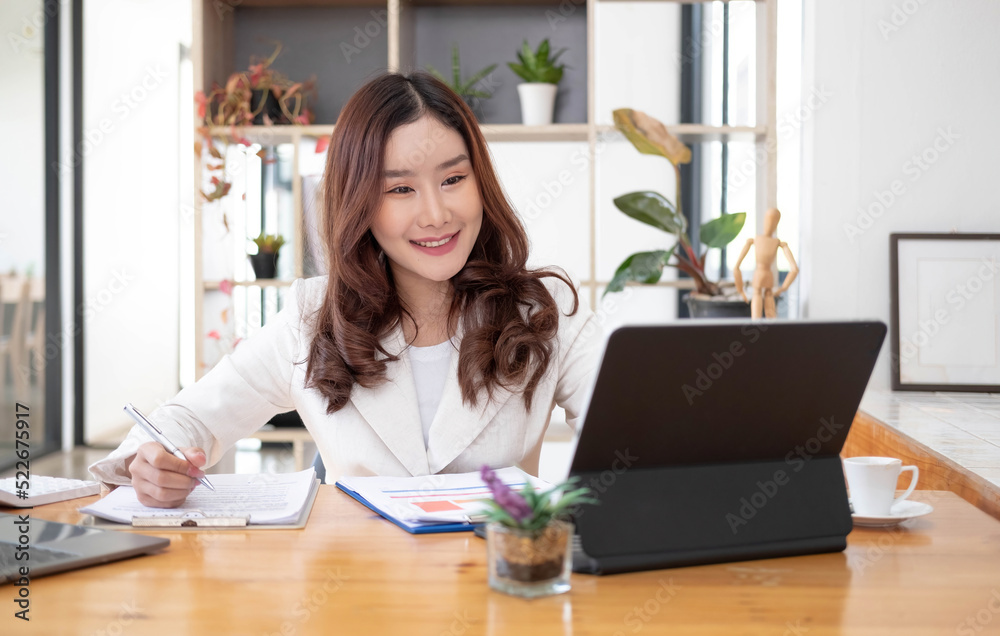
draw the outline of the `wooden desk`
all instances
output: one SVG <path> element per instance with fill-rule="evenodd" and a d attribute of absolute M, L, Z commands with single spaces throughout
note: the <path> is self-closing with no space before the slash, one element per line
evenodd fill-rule
<path fill-rule="evenodd" d="M 470 533 L 415 536 L 405 533 L 330 486 L 323 486 L 305 530 L 165 533 L 173 542 L 165 553 L 39 579 L 31 583 L 31 629 L 12 618 L 11 586 L 4 587 L 0 634 L 229 634 L 468 635 L 704 634 L 781 635 L 876 634 L 919 635 L 1000 633 L 1000 522 L 949 492 L 922 491 L 913 497 L 934 504 L 935 512 L 895 529 L 855 529 L 844 553 L 695 567 L 601 577 L 574 575 L 571 593 L 527 602 L 490 591 L 486 584 L 485 543 Z M 34 517 L 73 522 L 84 499 L 33 510 Z"/>
<path fill-rule="evenodd" d="M 921 474 L 917 487 L 921 489 L 946 490 L 956 493 L 962 498 L 996 518 L 1000 519 L 1000 486 L 983 477 L 976 469 L 971 469 L 932 447 L 910 436 L 864 411 L 859 411 L 855 417 L 842 452 L 842 457 L 870 456 L 883 456 L 900 458 L 904 465 L 917 465 Z M 900 478 L 901 487 L 907 487 L 903 482 L 909 477 L 907 473 Z M 957 446 L 962 444 L 964 440 L 957 440 L 951 443 Z M 982 440 L 982 447 L 992 446 Z M 948 443 L 947 437 L 943 437 L 942 443 Z M 989 459 L 974 464 L 984 463 Z"/>

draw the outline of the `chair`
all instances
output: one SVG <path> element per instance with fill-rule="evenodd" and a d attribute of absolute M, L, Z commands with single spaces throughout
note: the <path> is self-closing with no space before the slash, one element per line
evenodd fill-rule
<path fill-rule="evenodd" d="M 326 483 L 326 472 L 325 465 L 319 452 L 317 451 L 313 462 L 313 466 L 316 472 L 316 476 L 320 481 L 321 485 Z"/>
<path fill-rule="evenodd" d="M 24 360 L 34 371 L 35 379 L 44 392 L 45 344 L 45 279 L 36 277 L 30 280 L 30 287 L 27 325 L 34 325 L 28 327 L 25 340 Z M 31 320 L 33 314 L 33 324 Z"/>
<path fill-rule="evenodd" d="M 9 363 L 17 396 L 26 396 L 30 374 L 30 366 L 26 357 L 27 329 L 31 307 L 30 294 L 31 286 L 30 279 L 17 276 L 0 276 L 0 388 L 6 388 L 5 372 Z M 13 307 L 10 332 L 6 330 L 5 322 L 9 305 Z"/>

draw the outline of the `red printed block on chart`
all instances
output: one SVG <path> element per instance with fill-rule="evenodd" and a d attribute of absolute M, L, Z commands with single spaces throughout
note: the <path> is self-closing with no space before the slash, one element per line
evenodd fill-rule
<path fill-rule="evenodd" d="M 456 505 L 450 501 L 428 501 L 424 502 L 413 502 L 413 505 L 417 506 L 428 513 L 455 510 L 463 510 L 460 506 Z"/>

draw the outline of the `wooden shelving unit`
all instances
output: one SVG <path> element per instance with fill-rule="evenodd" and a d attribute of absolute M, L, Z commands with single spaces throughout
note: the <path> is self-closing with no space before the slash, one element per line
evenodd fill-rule
<path fill-rule="evenodd" d="M 194 89 L 201 90 L 215 82 L 221 82 L 236 69 L 245 67 L 246 60 L 235 58 L 233 14 L 245 8 L 349 8 L 383 12 L 386 26 L 385 68 L 396 70 L 415 67 L 416 31 L 414 15 L 420 8 L 443 6 L 467 9 L 495 6 L 476 0 L 297 0 L 194 0 L 194 34 L 192 52 Z M 757 211 L 776 206 L 777 164 L 776 112 L 775 97 L 777 0 L 757 0 L 755 4 L 756 20 L 756 126 L 716 126 L 666 123 L 684 142 L 728 141 L 752 143 L 763 149 L 763 161 L 756 173 Z M 586 22 L 586 121 L 535 127 L 512 124 L 484 124 L 481 129 L 489 142 L 585 142 L 592 156 L 601 141 L 618 134 L 612 126 L 597 124 L 595 85 L 597 81 L 595 23 L 598 5 L 618 0 L 574 0 L 573 5 Z M 290 144 L 292 148 L 292 201 L 295 226 L 298 230 L 290 243 L 295 259 L 295 277 L 303 276 L 302 202 L 301 149 L 312 140 L 333 134 L 333 122 L 322 122 L 316 125 L 253 127 L 239 129 L 241 135 L 260 145 Z M 203 375 L 204 341 L 204 294 L 218 291 L 220 281 L 203 279 L 202 202 L 195 205 L 195 341 L 196 377 Z M 596 307 L 600 289 L 609 281 L 600 279 L 597 272 L 596 161 L 590 161 L 587 174 L 590 205 L 586 222 L 590 223 L 590 270 L 581 282 L 592 306 Z M 558 12 L 559 0 L 503 0 L 496 5 L 517 5 L 527 7 L 549 7 Z M 235 285 L 285 288 L 291 281 L 234 281 Z M 196 162 L 193 184 L 202 184 L 201 164 Z M 664 282 L 663 286 L 686 287 L 686 281 Z M 229 129 L 212 129 L 212 133 L 227 134 Z M 679 0 L 645 0 L 649 2 L 675 2 Z"/>
<path fill-rule="evenodd" d="M 544 126 L 528 126 L 513 124 L 483 124 L 481 128 L 487 141 L 505 142 L 518 141 L 536 142 L 545 141 L 587 141 L 591 126 L 587 124 L 555 124 Z M 330 137 L 333 133 L 335 125 L 311 125 L 307 126 L 260 126 L 231 128 L 223 127 L 209 127 L 210 133 L 220 137 L 235 132 L 250 141 L 261 145 L 282 144 L 294 144 L 309 138 Z M 733 133 L 746 132 L 742 129 L 734 129 Z M 599 127 L 599 130 L 605 128 L 612 131 L 612 127 Z"/>
<path fill-rule="evenodd" d="M 767 136 L 768 128 L 764 126 L 751 127 L 747 126 L 714 126 L 699 124 L 677 124 L 670 127 L 670 132 L 684 142 L 688 143 L 714 141 L 741 142 L 757 142 L 764 141 Z M 617 134 L 616 129 L 609 125 L 596 126 L 598 133 L 609 134 Z"/>
<path fill-rule="evenodd" d="M 250 287 L 254 286 L 259 287 L 275 287 L 279 288 L 288 287 L 295 281 L 291 280 L 264 279 L 265 280 L 230 281 L 231 285 Z M 221 290 L 221 280 L 205 280 L 203 284 L 203 288 L 208 291 Z"/>

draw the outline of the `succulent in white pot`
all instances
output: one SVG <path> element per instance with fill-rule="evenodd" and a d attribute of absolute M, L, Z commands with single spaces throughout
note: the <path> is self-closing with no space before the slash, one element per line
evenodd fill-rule
<path fill-rule="evenodd" d="M 565 64 L 557 64 L 558 59 L 566 49 L 561 49 L 550 56 L 550 45 L 548 39 L 543 39 L 536 51 L 532 51 L 526 39 L 517 54 L 519 63 L 507 63 L 512 71 L 525 81 L 518 86 L 522 115 L 522 124 L 527 125 L 546 125 L 552 123 L 558 82 L 562 79 Z"/>

